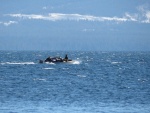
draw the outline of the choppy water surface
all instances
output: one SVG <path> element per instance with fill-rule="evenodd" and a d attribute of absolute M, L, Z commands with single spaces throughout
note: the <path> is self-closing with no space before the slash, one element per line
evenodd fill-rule
<path fill-rule="evenodd" d="M 0 54 L 0 113 L 149 113 L 150 111 L 150 52 L 61 52 L 39 51 L 1 51 Z M 67 53 L 69 58 L 73 59 L 75 61 L 72 63 L 60 63 L 56 64 L 52 63 L 46 64 L 39 64 L 37 60 L 46 58 L 49 56 L 63 56 Z"/>

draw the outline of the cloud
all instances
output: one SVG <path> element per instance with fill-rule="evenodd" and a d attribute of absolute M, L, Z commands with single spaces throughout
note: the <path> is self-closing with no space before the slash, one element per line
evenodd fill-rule
<path fill-rule="evenodd" d="M 139 19 L 140 19 L 142 23 L 150 23 L 150 12 L 149 5 L 147 4 L 143 4 L 145 5 L 142 5 L 138 7 L 137 8 L 140 13 L 139 14 Z"/>
<path fill-rule="evenodd" d="M 131 21 L 138 21 L 138 15 L 136 14 L 131 14 L 126 12 L 124 18 L 125 18 Z"/>
<path fill-rule="evenodd" d="M 125 18 L 129 21 L 133 21 L 141 23 L 150 23 L 150 9 L 148 4 L 145 4 L 137 7 L 138 12 L 133 14 L 127 12 L 124 14 L 124 18 Z"/>
<path fill-rule="evenodd" d="M 16 18 L 29 19 L 42 20 L 57 21 L 63 20 L 78 21 L 100 21 L 98 22 L 106 21 L 110 21 L 121 22 L 130 21 L 132 20 L 125 17 L 120 18 L 118 17 L 103 17 L 88 15 L 75 14 L 71 14 L 55 13 L 49 13 L 48 15 L 44 15 L 28 14 L 7 14 L 7 16 L 16 17 Z"/>
<path fill-rule="evenodd" d="M 0 22 L 0 24 L 3 24 L 4 26 L 8 26 L 12 24 L 17 24 L 19 22 L 15 21 L 10 21 L 6 22 Z"/>
<path fill-rule="evenodd" d="M 127 13 L 126 11 L 122 17 L 115 16 L 111 17 L 99 16 L 89 15 L 73 14 L 56 13 L 50 13 L 46 15 L 30 14 L 7 14 L 4 16 L 9 16 L 17 18 L 26 19 L 40 20 L 57 21 L 61 21 L 63 20 L 68 21 L 66 20 L 73 21 L 90 21 L 105 22 L 105 21 L 112 22 L 120 23 L 121 22 L 133 22 L 146 23 L 150 23 L 150 14 L 149 5 L 145 4 L 147 5 L 142 5 L 138 7 L 137 8 L 137 13 L 134 13 L 132 14 L 128 12 Z M 45 9 L 48 7 L 43 7 L 43 9 Z"/>
<path fill-rule="evenodd" d="M 146 18 L 147 19 L 143 22 L 147 23 L 150 23 L 150 11 L 147 11 L 145 16 Z"/>

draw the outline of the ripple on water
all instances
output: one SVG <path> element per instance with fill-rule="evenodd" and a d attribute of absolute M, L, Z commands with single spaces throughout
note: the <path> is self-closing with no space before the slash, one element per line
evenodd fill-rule
<path fill-rule="evenodd" d="M 54 70 L 56 68 L 43 68 L 41 69 L 48 70 Z"/>

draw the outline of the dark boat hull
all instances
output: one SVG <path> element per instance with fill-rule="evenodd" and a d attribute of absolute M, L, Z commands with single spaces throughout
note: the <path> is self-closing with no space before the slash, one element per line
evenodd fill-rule
<path fill-rule="evenodd" d="M 39 60 L 39 63 L 65 63 L 63 62 L 68 63 L 73 61 L 70 59 L 67 58 L 69 57 L 65 57 L 64 59 L 60 57 L 50 57 L 50 56 L 44 60 Z"/>

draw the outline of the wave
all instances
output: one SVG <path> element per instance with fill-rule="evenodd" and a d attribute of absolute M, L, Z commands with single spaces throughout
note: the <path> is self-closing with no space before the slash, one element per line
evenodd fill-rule
<path fill-rule="evenodd" d="M 68 70 L 70 68 L 61 68 L 64 70 Z"/>
<path fill-rule="evenodd" d="M 85 78 L 87 76 L 85 75 L 76 75 L 79 77 Z"/>
<path fill-rule="evenodd" d="M 111 62 L 111 64 L 121 64 L 123 62 Z"/>
<path fill-rule="evenodd" d="M 47 70 L 52 70 L 56 68 L 54 68 L 41 68 Z"/>
<path fill-rule="evenodd" d="M 31 62 L 6 62 L 4 63 L 0 63 L 3 65 L 7 64 L 10 65 L 32 65 L 37 63 Z"/>
<path fill-rule="evenodd" d="M 32 80 L 36 81 L 48 81 L 46 79 L 38 78 L 36 78 Z"/>

